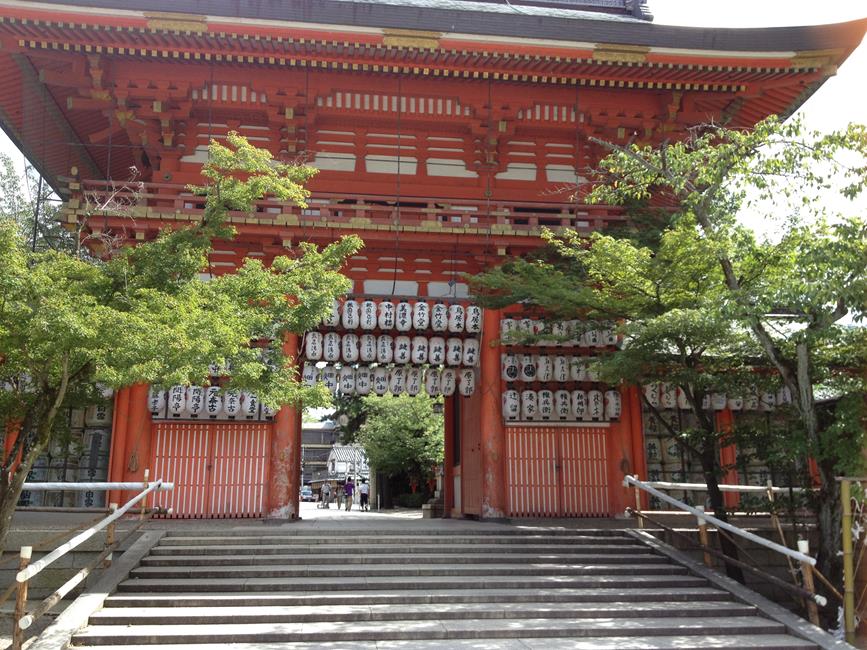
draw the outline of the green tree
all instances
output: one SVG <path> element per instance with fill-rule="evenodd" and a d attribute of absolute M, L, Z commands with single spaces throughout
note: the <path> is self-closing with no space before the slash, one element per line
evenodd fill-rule
<path fill-rule="evenodd" d="M 206 268 L 212 239 L 233 235 L 225 219 L 230 211 L 250 212 L 256 199 L 266 196 L 303 205 L 307 194 L 302 185 L 313 173 L 313 169 L 275 163 L 268 152 L 252 147 L 244 138 L 230 133 L 227 146 L 211 143 L 209 161 L 202 171 L 209 184 L 198 189 L 207 199 L 202 221 L 190 227 L 164 231 L 153 241 L 115 251 L 99 260 L 58 251 L 31 252 L 12 219 L 0 219 L 0 387 L 0 432 L 9 435 L 9 429 L 21 427 L 11 452 L 0 468 L 0 542 L 5 536 L 27 472 L 50 441 L 64 408 L 83 398 L 97 399 L 97 384 L 117 388 L 143 382 L 163 386 L 178 384 L 205 384 L 212 363 L 232 368 L 224 386 L 256 392 L 264 403 L 273 406 L 300 401 L 315 405 L 329 402 L 323 387 L 305 388 L 299 382 L 293 361 L 283 354 L 281 342 L 286 332 L 300 333 L 315 326 L 337 297 L 349 289 L 349 281 L 339 272 L 346 258 L 360 248 L 361 240 L 349 236 L 319 251 L 310 244 L 275 259 L 270 267 L 249 258 L 237 272 L 203 281 L 198 274 Z"/>
<path fill-rule="evenodd" d="M 358 439 L 364 449 L 370 464 L 376 470 L 390 476 L 405 473 L 413 480 L 420 482 L 429 478 L 435 466 L 443 461 L 444 448 L 443 429 L 443 416 L 433 411 L 434 399 L 424 394 L 409 396 L 404 394 L 397 396 L 368 396 L 363 399 L 366 417 L 358 432 Z"/>

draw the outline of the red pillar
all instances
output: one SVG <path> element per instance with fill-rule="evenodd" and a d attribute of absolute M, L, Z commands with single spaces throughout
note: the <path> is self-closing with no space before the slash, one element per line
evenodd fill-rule
<path fill-rule="evenodd" d="M 454 463 L 455 453 L 454 444 L 455 440 L 454 435 L 454 397 L 445 397 L 444 402 L 443 414 L 444 416 L 444 440 L 443 483 L 444 517 L 450 519 L 454 505 Z"/>
<path fill-rule="evenodd" d="M 276 519 L 299 519 L 300 470 L 301 450 L 301 408 L 293 406 L 283 406 L 278 412 L 274 420 L 271 440 L 268 491 L 268 517 Z M 294 360 L 298 355 L 298 335 L 289 333 L 286 337 L 283 348 L 284 354 Z"/>
<path fill-rule="evenodd" d="M 506 510 L 506 491 L 504 465 L 505 459 L 505 432 L 501 415 L 500 355 L 498 343 L 500 311 L 485 309 L 484 314 L 481 347 L 480 372 L 481 376 L 480 383 L 481 398 L 480 413 L 482 492 L 481 518 L 488 519 L 504 518 Z"/>
<path fill-rule="evenodd" d="M 636 386 L 630 385 L 621 388 L 622 404 L 621 426 L 631 453 L 631 462 L 627 471 L 632 474 L 637 474 L 640 480 L 648 480 L 643 431 L 643 420 L 641 407 L 640 388 Z M 626 505 L 634 508 L 634 492 L 631 488 L 622 493 Z M 642 509 L 648 508 L 647 494 L 641 491 Z M 622 479 L 622 471 L 617 475 L 617 479 Z"/>
<path fill-rule="evenodd" d="M 144 470 L 150 468 L 151 458 L 151 426 L 152 422 L 147 403 L 148 391 L 148 384 L 137 384 L 129 388 L 128 407 L 128 422 L 124 449 L 119 458 L 121 475 L 118 480 L 139 481 L 144 481 Z M 120 506 L 135 492 L 122 492 L 118 497 Z M 150 480 L 158 479 L 163 477 L 154 476 L 151 470 Z"/>
<path fill-rule="evenodd" d="M 729 484 L 739 484 L 739 478 L 735 464 L 737 456 L 737 449 L 735 444 L 720 447 L 720 462 L 723 467 L 730 467 L 723 474 L 722 483 Z M 731 432 L 733 429 L 733 415 L 730 409 L 726 408 L 716 414 L 716 423 L 718 432 Z M 723 492 L 724 505 L 728 508 L 733 508 L 737 506 L 741 496 L 735 492 Z"/>
<path fill-rule="evenodd" d="M 124 460 L 126 453 L 127 437 L 129 418 L 130 388 L 126 387 L 115 392 L 115 398 L 109 462 L 108 481 L 112 482 L 123 481 Z M 106 504 L 115 503 L 122 505 L 119 500 L 121 495 L 119 491 L 108 491 Z"/>

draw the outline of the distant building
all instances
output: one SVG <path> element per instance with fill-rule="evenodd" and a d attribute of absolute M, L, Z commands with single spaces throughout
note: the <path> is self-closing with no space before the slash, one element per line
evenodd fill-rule
<path fill-rule="evenodd" d="M 310 484 L 317 477 L 327 470 L 329 456 L 340 434 L 340 430 L 336 423 L 330 420 L 312 423 L 306 422 L 302 423 L 302 459 L 301 463 L 302 479 L 302 485 Z"/>

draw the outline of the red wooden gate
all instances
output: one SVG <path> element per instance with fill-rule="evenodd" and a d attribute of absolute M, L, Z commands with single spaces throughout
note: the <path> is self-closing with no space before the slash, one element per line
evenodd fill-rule
<path fill-rule="evenodd" d="M 610 515 L 606 435 L 608 428 L 537 426 L 510 426 L 506 428 L 507 446 L 506 473 L 509 516 L 554 516 L 585 517 Z"/>
<path fill-rule="evenodd" d="M 154 500 L 155 505 L 173 509 L 173 517 L 184 518 L 231 517 L 256 517 L 264 515 L 268 459 L 267 446 L 270 423 L 220 422 L 213 423 L 181 421 L 154 423 L 151 466 L 155 476 L 175 483 L 174 491 L 158 493 Z"/>

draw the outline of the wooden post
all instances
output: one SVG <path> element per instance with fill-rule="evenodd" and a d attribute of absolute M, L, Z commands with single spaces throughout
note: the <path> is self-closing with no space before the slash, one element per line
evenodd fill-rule
<path fill-rule="evenodd" d="M 147 509 L 147 502 L 149 501 L 150 495 L 147 495 L 141 502 L 139 519 L 142 520 L 145 518 L 145 513 Z M 144 489 L 146 490 L 149 486 L 149 470 L 147 467 L 144 471 Z"/>
<path fill-rule="evenodd" d="M 772 480 L 768 479 L 767 484 L 767 495 L 770 505 L 771 503 L 770 512 L 772 522 L 779 536 L 783 546 L 789 546 L 779 518 L 774 507 L 775 499 Z M 786 555 L 786 559 L 790 574 L 793 578 L 794 582 L 797 583 L 797 574 L 792 559 Z"/>
<path fill-rule="evenodd" d="M 706 520 L 702 517 L 698 515 L 697 519 L 699 538 L 701 544 L 704 551 L 703 556 L 703 562 L 708 567 L 713 567 L 713 563 L 711 554 L 707 552 L 709 545 L 709 541 L 708 530 Z M 695 506 L 696 510 L 704 513 L 704 506 Z"/>
<path fill-rule="evenodd" d="M 116 536 L 116 522 L 112 521 L 107 527 L 106 532 L 105 548 L 110 549 L 115 542 Z M 113 556 L 113 552 L 109 552 L 103 563 L 103 568 L 107 568 L 111 566 Z M 110 512 L 114 513 L 118 507 L 117 503 L 111 503 L 109 507 Z"/>
<path fill-rule="evenodd" d="M 812 567 L 809 563 L 801 561 L 801 566 L 803 585 L 806 590 L 810 592 L 811 595 L 815 595 L 815 588 L 813 578 Z M 807 600 L 807 606 L 808 618 L 812 624 L 818 626 L 819 621 L 817 604 L 812 597 Z M 798 540 L 798 551 L 804 554 L 809 554 L 809 540 Z"/>
<path fill-rule="evenodd" d="M 20 627 L 19 622 L 25 614 L 28 586 L 28 581 L 18 582 L 14 615 L 12 623 L 12 639 L 11 650 L 21 650 L 23 643 L 23 637 L 24 633 L 23 628 Z M 19 565 L 19 571 L 26 569 L 30 561 L 32 554 L 32 546 L 24 546 L 20 548 Z"/>
<path fill-rule="evenodd" d="M 644 519 L 641 515 L 641 495 L 640 488 L 636 485 L 634 487 L 635 503 L 635 507 L 638 514 L 638 525 L 639 529 L 644 529 Z M 636 481 L 640 479 L 636 473 L 633 477 Z"/>
<path fill-rule="evenodd" d="M 851 485 L 849 480 L 842 478 L 840 487 L 842 506 L 842 540 L 844 587 L 844 623 L 845 637 L 847 642 L 854 645 L 856 640 L 855 635 L 855 580 L 853 556 L 852 521 L 851 496 Z"/>

